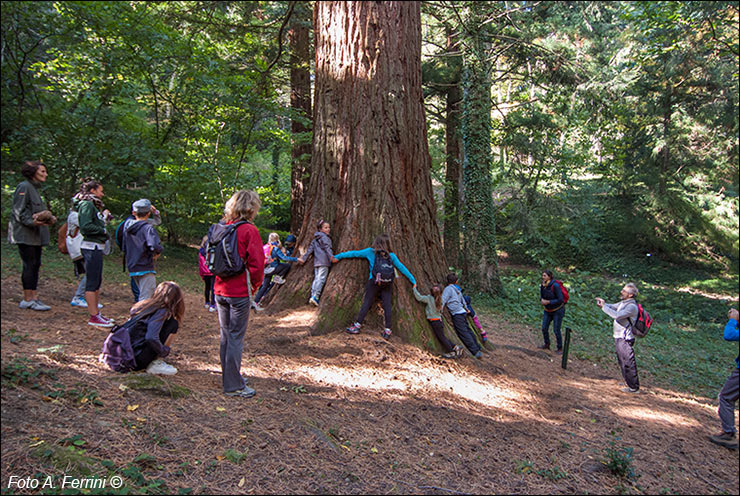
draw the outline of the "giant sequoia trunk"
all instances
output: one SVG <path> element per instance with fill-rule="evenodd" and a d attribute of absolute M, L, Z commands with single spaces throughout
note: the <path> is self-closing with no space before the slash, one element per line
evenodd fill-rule
<path fill-rule="evenodd" d="M 419 2 L 338 2 L 316 2 L 314 11 L 315 57 L 314 142 L 305 213 L 297 248 L 302 254 L 307 249 L 320 218 L 330 221 L 335 252 L 367 248 L 382 231 L 390 234 L 394 251 L 417 279 L 420 289 L 425 292 L 430 282 L 442 282 L 445 274 L 445 263 L 436 221 L 436 208 L 432 193 L 421 80 L 421 33 Z M 333 265 L 320 301 L 319 316 L 314 332 L 319 333 L 340 330 L 354 321 L 361 304 L 368 275 L 368 262 L 360 259 L 347 259 Z M 408 281 L 402 276 L 393 284 L 393 335 L 417 344 L 436 347 L 421 305 L 415 301 Z M 277 291 L 269 309 L 306 305 L 313 276 L 312 260 L 302 267 L 295 264 L 286 284 Z M 373 308 L 366 321 L 362 332 L 380 332 L 382 311 Z"/>

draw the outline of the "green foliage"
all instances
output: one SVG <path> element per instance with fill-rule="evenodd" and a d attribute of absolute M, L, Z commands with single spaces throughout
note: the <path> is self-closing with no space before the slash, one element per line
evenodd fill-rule
<path fill-rule="evenodd" d="M 265 71 L 275 40 L 273 22 L 285 14 L 287 3 L 226 2 L 204 9 L 191 2 L 2 2 L 2 33 L 6 56 L 2 58 L 2 164 L 4 189 L 13 188 L 20 180 L 18 172 L 23 159 L 43 158 L 51 172 L 45 193 L 56 215 L 65 214 L 83 176 L 99 178 L 106 187 L 106 204 L 116 216 L 128 215 L 131 202 L 144 195 L 163 208 L 163 228 L 171 241 L 197 239 L 203 225 L 220 218 L 225 200 L 237 189 L 270 187 L 271 191 L 261 191 L 271 225 L 289 224 L 289 142 L 286 131 L 277 121 L 288 114 L 274 91 L 284 65 L 278 64 L 270 74 Z M 272 180 L 268 171 L 278 171 L 279 182 Z"/>
<path fill-rule="evenodd" d="M 56 372 L 52 369 L 45 368 L 37 364 L 26 358 L 18 357 L 2 363 L 2 388 L 12 388 L 24 385 L 30 385 L 31 389 L 40 387 L 39 380 L 45 377 L 52 379 L 56 379 Z"/>
<path fill-rule="evenodd" d="M 634 471 L 633 462 L 633 447 L 619 447 L 616 442 L 621 439 L 611 432 L 612 437 L 607 448 L 604 451 L 604 460 L 601 461 L 612 474 L 625 479 L 634 479 L 637 477 Z"/>

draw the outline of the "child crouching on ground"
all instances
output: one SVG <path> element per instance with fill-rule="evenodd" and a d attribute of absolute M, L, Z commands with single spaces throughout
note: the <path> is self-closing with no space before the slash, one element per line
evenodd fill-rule
<path fill-rule="evenodd" d="M 145 370 L 151 374 L 173 375 L 177 373 L 176 368 L 164 362 L 163 358 L 169 355 L 171 345 L 184 316 L 185 306 L 182 291 L 176 283 L 168 281 L 159 284 L 151 297 L 135 304 L 130 311 L 131 317 L 124 325 L 113 330 L 105 341 L 100 359 L 119 372 L 127 372 L 133 370 Z"/>

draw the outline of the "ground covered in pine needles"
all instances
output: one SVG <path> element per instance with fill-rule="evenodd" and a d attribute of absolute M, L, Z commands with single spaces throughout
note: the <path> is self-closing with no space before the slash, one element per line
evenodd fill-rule
<path fill-rule="evenodd" d="M 538 330 L 478 312 L 495 347 L 479 361 L 468 355 L 458 361 L 445 360 L 392 338 L 386 343 L 374 328 L 353 337 L 338 329 L 324 336 L 312 336 L 309 330 L 316 309 L 306 306 L 275 315 L 251 315 L 242 367 L 257 395 L 253 399 L 228 398 L 221 393 L 217 315 L 203 309 L 200 293 L 188 292 L 186 318 L 167 361 L 178 368 L 178 375 L 161 378 L 142 373 L 117 374 L 96 360 L 107 330 L 86 325 L 86 310 L 69 306 L 71 284 L 47 279 L 41 281 L 40 293 L 53 310 L 42 313 L 18 309 L 20 291 L 17 274 L 2 280 L 2 493 L 60 493 L 66 474 L 68 490 L 75 478 L 99 493 L 291 493 L 460 494 L 465 493 L 738 494 L 738 452 L 713 445 L 706 438 L 719 430 L 715 401 L 665 389 L 652 384 L 650 370 L 641 370 L 642 395 L 623 394 L 616 359 L 608 369 L 572 357 L 565 371 L 557 355 L 535 349 L 541 338 Z M 123 322 L 132 298 L 127 286 L 103 284 L 104 314 Z M 26 489 L 19 488 L 18 479 L 26 480 Z M 122 488 L 111 487 L 120 479 Z"/>

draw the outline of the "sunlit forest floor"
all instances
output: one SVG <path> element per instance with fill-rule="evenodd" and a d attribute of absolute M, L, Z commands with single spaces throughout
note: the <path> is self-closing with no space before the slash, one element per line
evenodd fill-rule
<path fill-rule="evenodd" d="M 39 294 L 54 309 L 41 313 L 17 308 L 21 293 L 17 269 L 2 264 L 2 493 L 40 493 L 32 490 L 7 489 L 10 477 L 54 477 L 55 492 L 59 492 L 62 477 L 123 477 L 124 488 L 101 492 L 190 493 L 374 493 L 457 494 L 461 493 L 738 494 L 738 453 L 709 443 L 706 436 L 719 430 L 716 401 L 657 386 L 650 369 L 640 369 L 642 395 L 623 394 L 617 363 L 602 365 L 572 355 L 565 371 L 558 356 L 537 349 L 539 331 L 478 310 L 495 348 L 478 361 L 468 355 L 459 361 L 445 360 L 392 338 L 386 343 L 373 328 L 353 337 L 344 333 L 342 321 L 334 333 L 311 337 L 309 329 L 316 310 L 307 306 L 275 315 L 251 315 L 242 367 L 257 395 L 251 399 L 228 398 L 221 393 L 217 315 L 204 310 L 200 291 L 186 285 L 187 314 L 167 362 L 178 368 L 178 375 L 158 379 L 143 373 L 118 375 L 96 360 L 107 331 L 86 325 L 86 310 L 68 305 L 75 285 L 64 277 L 55 277 L 54 265 L 43 267 Z M 120 275 L 103 282 L 104 314 L 124 321 L 132 296 L 114 256 L 106 260 Z"/>

